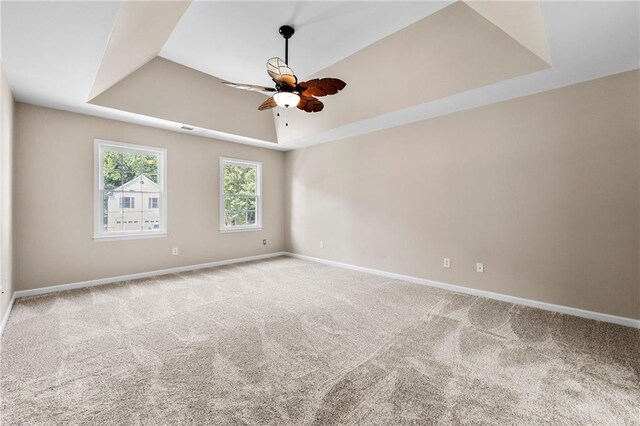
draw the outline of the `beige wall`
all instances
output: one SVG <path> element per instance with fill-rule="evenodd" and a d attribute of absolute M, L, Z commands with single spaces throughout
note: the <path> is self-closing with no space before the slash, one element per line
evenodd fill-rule
<path fill-rule="evenodd" d="M 301 150 L 284 153 L 22 104 L 16 104 L 15 191 L 15 262 L 16 290 L 26 289 L 286 250 L 298 253 L 480 289 L 626 317 L 640 318 L 640 72 L 634 71 L 557 90 Z M 93 138 L 168 148 L 169 238 L 163 239 L 93 242 Z M 229 234 L 218 233 L 218 160 L 221 155 L 264 162 L 264 231 Z M 13 102 L 3 101 L 3 145 L 11 122 L 5 113 Z M 441 268 L 443 256 L 452 258 L 452 269 Z M 475 262 L 485 262 L 485 273 L 475 273 Z M 171 256 L 171 247 L 180 247 L 180 256 Z"/>
<path fill-rule="evenodd" d="M 15 190 L 15 208 L 19 213 L 15 220 L 17 290 L 21 290 L 214 261 L 280 251 L 283 247 L 284 223 L 284 156 L 282 152 L 204 138 L 18 103 L 16 107 Z M 166 148 L 168 159 L 168 238 L 93 242 L 94 205 L 93 201 L 94 171 L 93 142 L 95 138 Z M 263 161 L 263 231 L 220 234 L 218 230 L 219 156 Z M 180 256 L 171 256 L 171 247 L 180 248 Z M 267 246 L 262 245 L 263 238 L 267 239 Z"/>
<path fill-rule="evenodd" d="M 12 184 L 13 156 L 13 119 L 14 101 L 2 66 L 0 63 L 0 286 L 2 290 L 0 297 L 0 322 L 3 319 L 14 291 L 13 268 L 13 240 L 12 219 L 13 215 Z"/>
<path fill-rule="evenodd" d="M 633 71 L 557 90 L 287 153 L 287 243 L 289 251 L 352 264 L 625 317 L 640 318 L 640 185 L 639 71 Z M 452 258 L 452 269 L 441 268 L 444 256 Z M 475 273 L 475 262 L 484 262 L 485 273 Z M 324 240 L 325 248 L 319 249 L 319 240 Z"/>

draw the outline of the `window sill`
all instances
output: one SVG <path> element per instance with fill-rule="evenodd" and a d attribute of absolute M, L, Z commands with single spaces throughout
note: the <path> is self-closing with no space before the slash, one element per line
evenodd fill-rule
<path fill-rule="evenodd" d="M 112 235 L 94 236 L 93 240 L 97 242 L 107 241 L 128 240 L 141 239 L 162 238 L 166 238 L 169 234 L 165 232 L 160 233 L 140 233 L 120 235 Z"/>
<path fill-rule="evenodd" d="M 220 234 L 221 233 L 227 233 L 246 232 L 261 231 L 264 229 L 261 227 L 245 227 L 243 228 L 223 228 L 219 229 Z"/>

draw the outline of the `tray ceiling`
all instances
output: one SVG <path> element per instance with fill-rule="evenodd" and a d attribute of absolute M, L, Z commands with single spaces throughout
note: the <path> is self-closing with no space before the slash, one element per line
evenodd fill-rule
<path fill-rule="evenodd" d="M 180 131 L 182 123 L 199 126 L 203 136 L 284 149 L 321 143 L 551 89 L 640 67 L 640 3 L 622 1 L 580 2 L 449 2 L 200 2 L 176 1 L 155 10 L 151 1 L 134 13 L 124 13 L 127 4 L 119 2 L 2 2 L 2 60 L 15 98 L 19 101 Z M 291 65 L 301 79 L 319 73 L 342 78 L 349 84 L 339 97 L 327 100 L 324 112 L 307 116 L 292 110 L 272 118 L 268 112 L 258 114 L 253 103 L 261 99 L 254 93 L 218 89 L 220 79 L 268 85 L 263 63 L 271 56 L 282 55 L 283 43 L 276 29 L 286 22 L 297 27 L 290 45 Z M 142 31 L 145 22 L 156 22 L 156 31 Z M 397 73 L 386 65 L 380 66 L 381 61 L 398 62 Z M 91 104 L 86 100 L 117 81 Z M 386 84 L 376 70 L 394 74 Z M 247 117 L 232 123 L 226 115 Z M 170 82 L 178 74 L 189 81 Z M 281 129 L 283 115 L 291 128 Z M 253 108 L 242 116 L 235 110 Z"/>

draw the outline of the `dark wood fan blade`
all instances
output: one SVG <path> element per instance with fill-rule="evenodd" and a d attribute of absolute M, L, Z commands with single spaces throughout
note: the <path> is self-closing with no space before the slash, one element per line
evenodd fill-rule
<path fill-rule="evenodd" d="M 253 91 L 265 94 L 271 96 L 276 90 L 275 88 L 246 84 L 241 84 L 229 82 L 221 82 L 223 84 L 230 87 L 244 90 Z"/>
<path fill-rule="evenodd" d="M 264 101 L 258 108 L 258 110 L 262 111 L 264 110 L 273 108 L 277 106 L 277 105 L 274 98 L 272 97 L 270 97 L 270 98 Z"/>
<path fill-rule="evenodd" d="M 324 104 L 319 100 L 313 97 L 301 96 L 300 100 L 297 106 L 297 108 L 309 113 L 314 112 L 320 112 L 324 108 Z"/>
<path fill-rule="evenodd" d="M 301 95 L 306 96 L 323 96 L 336 94 L 346 86 L 346 83 L 341 80 L 333 78 L 324 78 L 320 79 L 314 79 L 304 82 L 298 83 L 302 91 Z"/>
<path fill-rule="evenodd" d="M 293 72 L 283 60 L 277 57 L 274 57 L 269 59 L 266 65 L 268 73 L 274 82 L 278 84 L 283 84 L 288 86 L 294 89 L 297 83 L 297 78 Z"/>

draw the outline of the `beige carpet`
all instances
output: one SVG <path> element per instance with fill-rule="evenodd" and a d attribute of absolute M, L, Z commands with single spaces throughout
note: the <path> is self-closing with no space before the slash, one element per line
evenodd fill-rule
<path fill-rule="evenodd" d="M 289 258 L 274 259 L 17 300 L 1 342 L 1 425 L 20 424 L 276 424 L 640 424 L 640 331 L 431 288 Z"/>

